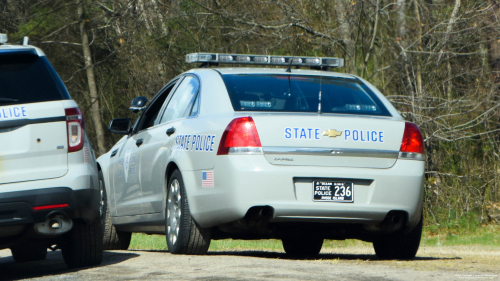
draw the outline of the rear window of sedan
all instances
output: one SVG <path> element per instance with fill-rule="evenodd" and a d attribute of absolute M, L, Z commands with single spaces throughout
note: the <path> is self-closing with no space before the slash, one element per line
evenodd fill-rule
<path fill-rule="evenodd" d="M 0 53 L 0 106 L 11 104 L 21 104 L 61 100 L 70 98 L 65 87 L 53 68 L 44 56 L 40 57 L 26 52 L 21 52 L 17 53 Z"/>
<path fill-rule="evenodd" d="M 363 83 L 357 79 L 330 77 L 325 76 L 293 75 L 231 74 L 221 75 L 228 91 L 233 107 L 235 111 L 259 111 L 282 112 L 317 112 L 321 93 L 321 113 L 330 113 L 383 116 L 391 116 L 387 109 L 376 95 Z"/>

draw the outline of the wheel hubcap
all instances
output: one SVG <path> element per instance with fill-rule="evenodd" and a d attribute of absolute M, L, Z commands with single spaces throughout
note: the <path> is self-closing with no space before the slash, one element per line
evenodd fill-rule
<path fill-rule="evenodd" d="M 167 205 L 167 236 L 171 244 L 173 245 L 177 242 L 180 227 L 181 207 L 181 200 L 180 185 L 178 180 L 174 179 L 170 186 L 169 191 Z"/>

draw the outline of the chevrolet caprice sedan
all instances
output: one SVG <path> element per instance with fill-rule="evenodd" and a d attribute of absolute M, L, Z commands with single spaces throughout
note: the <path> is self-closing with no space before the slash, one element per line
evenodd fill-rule
<path fill-rule="evenodd" d="M 373 243 L 377 257 L 384 259 L 410 259 L 415 257 L 419 246 L 423 223 L 422 210 L 424 171 L 424 149 L 422 136 L 417 125 L 405 121 L 387 99 L 370 83 L 354 75 L 326 71 L 343 65 L 343 59 L 330 58 L 194 53 L 186 56 L 188 63 L 202 63 L 201 67 L 185 72 L 172 80 L 148 103 L 145 97 L 135 98 L 130 109 L 141 113 L 134 125 L 129 118 L 113 119 L 108 127 L 111 132 L 125 135 L 110 151 L 98 159 L 101 186 L 105 187 L 106 228 L 104 242 L 107 249 L 127 249 L 132 232 L 165 234 L 169 252 L 176 254 L 206 254 L 212 239 L 281 239 L 286 254 L 298 256 L 318 255 L 325 239 L 358 239 Z M 238 65 L 234 68 L 218 68 L 221 63 Z M 245 68 L 245 64 L 266 66 Z"/>

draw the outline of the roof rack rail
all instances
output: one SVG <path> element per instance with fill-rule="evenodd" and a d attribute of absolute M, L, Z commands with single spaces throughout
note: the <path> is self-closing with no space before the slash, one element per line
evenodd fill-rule
<path fill-rule="evenodd" d="M 340 58 L 324 57 L 314 57 L 292 56 L 274 56 L 260 55 L 238 54 L 201 53 L 191 53 L 186 55 L 186 63 L 202 63 L 201 67 L 207 67 L 212 65 L 225 64 L 244 64 L 257 65 L 280 66 L 295 66 L 299 67 L 302 66 L 309 67 L 320 70 L 326 70 L 331 67 L 331 68 L 344 67 L 344 59 Z"/>
<path fill-rule="evenodd" d="M 0 33 L 0 45 L 6 44 L 8 41 L 8 39 L 7 34 Z M 29 44 L 29 37 L 25 36 L 19 41 L 18 45 L 28 46 Z M 14 43 L 9 43 L 12 44 Z"/>

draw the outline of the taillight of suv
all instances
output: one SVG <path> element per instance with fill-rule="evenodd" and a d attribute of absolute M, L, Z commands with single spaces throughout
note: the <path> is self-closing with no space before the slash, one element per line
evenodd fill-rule
<path fill-rule="evenodd" d="M 262 153 L 262 149 L 260 140 L 254 121 L 251 117 L 240 117 L 232 120 L 229 124 L 224 132 L 220 142 L 217 155 L 240 154 L 251 154 Z"/>
<path fill-rule="evenodd" d="M 66 108 L 65 110 L 67 126 L 68 140 L 68 152 L 75 152 L 80 150 L 83 148 L 84 128 L 84 122 L 83 115 L 79 108 L 75 107 L 76 108 Z"/>

